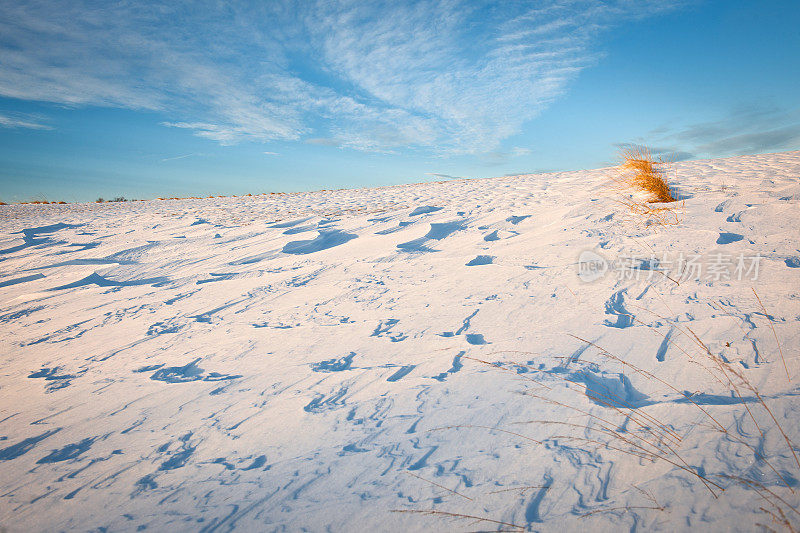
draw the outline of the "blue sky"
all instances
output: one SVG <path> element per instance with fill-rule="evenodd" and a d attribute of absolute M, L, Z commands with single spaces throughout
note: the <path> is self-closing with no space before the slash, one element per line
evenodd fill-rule
<path fill-rule="evenodd" d="M 613 164 L 620 143 L 644 143 L 679 160 L 800 149 L 800 3 L 795 1 L 679 0 L 557 0 L 493 2 L 461 1 L 260 1 L 40 1 L 0 2 L 0 201 L 37 199 L 83 201 L 123 195 L 130 198 L 251 193 L 385 185 L 457 177 L 474 177 L 599 167 Z"/>

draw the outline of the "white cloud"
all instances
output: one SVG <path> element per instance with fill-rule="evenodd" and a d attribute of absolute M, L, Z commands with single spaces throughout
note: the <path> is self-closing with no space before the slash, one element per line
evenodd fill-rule
<path fill-rule="evenodd" d="M 16 115 L 12 116 L 0 114 L 0 127 L 11 128 L 17 128 L 41 130 L 52 130 L 52 127 L 41 123 L 39 117 L 35 117 L 24 115 Z"/>
<path fill-rule="evenodd" d="M 164 125 L 191 130 L 194 134 L 224 144 L 252 141 L 327 139 L 339 146 L 369 151 L 388 151 L 409 147 L 422 147 L 440 153 L 491 152 L 566 91 L 570 80 L 599 57 L 592 47 L 592 39 L 607 26 L 662 11 L 670 2 L 620 0 L 601 3 L 588 0 L 548 0 L 531 9 L 520 3 L 442 1 L 362 2 L 356 0 L 260 2 L 241 0 L 222 3 L 211 0 L 183 3 L 167 1 L 100 3 L 84 0 L 34 0 L 0 3 L 0 96 L 78 106 L 107 106 L 156 111 L 169 118 Z"/>
<path fill-rule="evenodd" d="M 304 141 L 308 144 L 321 146 L 338 147 L 342 145 L 342 142 L 336 139 L 332 138 L 321 138 L 309 138 Z"/>

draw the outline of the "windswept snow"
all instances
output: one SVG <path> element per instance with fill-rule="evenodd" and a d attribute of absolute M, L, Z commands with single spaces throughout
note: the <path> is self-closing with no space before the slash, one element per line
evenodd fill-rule
<path fill-rule="evenodd" d="M 791 441 L 800 444 L 800 359 L 800 151 L 675 164 L 679 225 L 650 227 L 624 211 L 607 185 L 613 169 L 294 194 L 102 204 L 0 206 L 0 525 L 13 530 L 232 531 L 511 530 L 514 524 L 529 530 L 753 530 L 759 522 L 780 530 L 764 487 L 796 507 L 800 465 L 756 393 L 761 396 Z M 659 433 L 660 440 L 638 446 L 671 446 L 679 453 L 661 461 L 635 452 L 635 438 Z M 718 380 L 707 350 L 754 385 L 753 390 Z M 608 270 L 579 276 L 578 259 L 587 250 Z M 672 273 L 680 258 L 696 257 L 705 270 Z M 756 256 L 759 271 L 736 272 L 733 267 Z M 465 520 L 444 513 L 476 516 L 497 522 Z M 758 482 L 754 488 L 725 475 Z M 800 516 L 784 507 L 792 524 Z"/>

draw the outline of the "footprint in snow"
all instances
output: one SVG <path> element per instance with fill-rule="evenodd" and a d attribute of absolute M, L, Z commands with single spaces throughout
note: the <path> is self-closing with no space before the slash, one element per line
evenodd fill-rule
<path fill-rule="evenodd" d="M 239 375 L 228 375 L 212 372 L 206 374 L 204 370 L 196 365 L 202 358 L 198 358 L 182 367 L 171 367 L 161 368 L 151 375 L 150 380 L 163 381 L 167 383 L 183 383 L 195 381 L 218 381 L 235 379 L 243 376 Z M 139 372 L 146 371 L 139 368 Z"/>
<path fill-rule="evenodd" d="M 519 216 L 511 216 L 506 219 L 506 221 L 510 222 L 512 224 L 516 225 L 523 221 L 531 216 L 532 215 L 523 215 Z"/>
<path fill-rule="evenodd" d="M 38 371 L 32 372 L 27 378 L 32 379 L 42 378 L 47 382 L 46 391 L 48 393 L 70 386 L 72 380 L 79 377 L 87 371 L 85 369 L 75 374 L 60 373 L 61 367 L 56 366 L 52 368 L 43 368 Z"/>
<path fill-rule="evenodd" d="M 743 239 L 743 236 L 737 233 L 721 232 L 717 240 L 716 239 L 716 244 L 722 244 L 722 245 L 740 241 Z"/>
<path fill-rule="evenodd" d="M 45 432 L 37 436 L 27 438 L 13 445 L 0 449 L 0 461 L 13 460 L 25 454 L 34 448 L 38 443 L 61 430 L 61 428 L 57 428 Z"/>
<path fill-rule="evenodd" d="M 385 380 L 389 382 L 394 382 L 398 381 L 410 373 L 417 365 L 408 365 L 402 367 Z"/>
<path fill-rule="evenodd" d="M 318 372 L 337 372 L 351 369 L 350 368 L 356 352 L 350 352 L 347 356 L 337 359 L 324 360 L 311 365 L 313 371 Z"/>
<path fill-rule="evenodd" d="M 96 437 L 91 438 L 86 438 L 79 442 L 67 445 L 60 449 L 52 450 L 50 454 L 38 460 L 36 464 L 42 464 L 60 462 L 77 458 L 85 452 L 88 451 L 96 439 Z"/>
<path fill-rule="evenodd" d="M 483 345 L 488 344 L 483 335 L 484 334 L 466 334 L 466 340 L 469 344 L 474 345 Z"/>
<path fill-rule="evenodd" d="M 466 266 L 477 266 L 493 264 L 494 256 L 486 255 L 479 255 L 467 263 L 466 262 Z"/>

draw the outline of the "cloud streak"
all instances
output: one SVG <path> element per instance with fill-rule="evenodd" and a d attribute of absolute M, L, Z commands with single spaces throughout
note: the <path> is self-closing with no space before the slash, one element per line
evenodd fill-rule
<path fill-rule="evenodd" d="M 201 155 L 202 154 L 194 153 L 189 153 L 191 154 L 186 154 L 178 156 L 170 157 L 161 159 L 161 162 L 165 162 L 184 159 L 192 157 Z"/>
<path fill-rule="evenodd" d="M 0 127 L 9 128 L 31 129 L 38 130 L 49 130 L 53 129 L 52 127 L 41 123 L 39 117 L 35 117 L 26 115 L 8 115 L 0 114 Z"/>
<path fill-rule="evenodd" d="M 656 14 L 675 5 L 668 2 L 619 0 L 600 4 L 589 0 L 552 0 L 536 3 L 533 9 L 523 3 L 463 2 L 454 0 L 397 2 L 319 1 L 254 2 L 242 0 L 222 3 L 208 0 L 187 3 L 154 1 L 107 3 L 88 0 L 35 0 L 0 3 L 0 96 L 72 106 L 100 106 L 155 111 L 168 118 L 163 125 L 189 130 L 196 135 L 227 145 L 244 141 L 301 140 L 312 143 L 324 138 L 332 145 L 370 151 L 422 148 L 437 153 L 491 153 L 563 93 L 580 71 L 599 59 L 592 43 L 599 33 L 610 26 Z"/>
<path fill-rule="evenodd" d="M 425 174 L 432 177 L 441 179 L 445 180 L 464 179 L 464 177 L 460 176 L 456 176 L 447 174 L 430 172 L 426 172 Z"/>
<path fill-rule="evenodd" d="M 725 116 L 720 119 L 687 125 L 679 128 L 660 128 L 651 132 L 651 137 L 660 142 L 668 143 L 678 147 L 668 150 L 679 155 L 681 159 L 687 159 L 696 155 L 711 157 L 722 157 L 766 152 L 797 148 L 800 143 L 800 109 L 788 110 L 758 104 L 760 105 L 742 105 L 733 109 Z"/>

